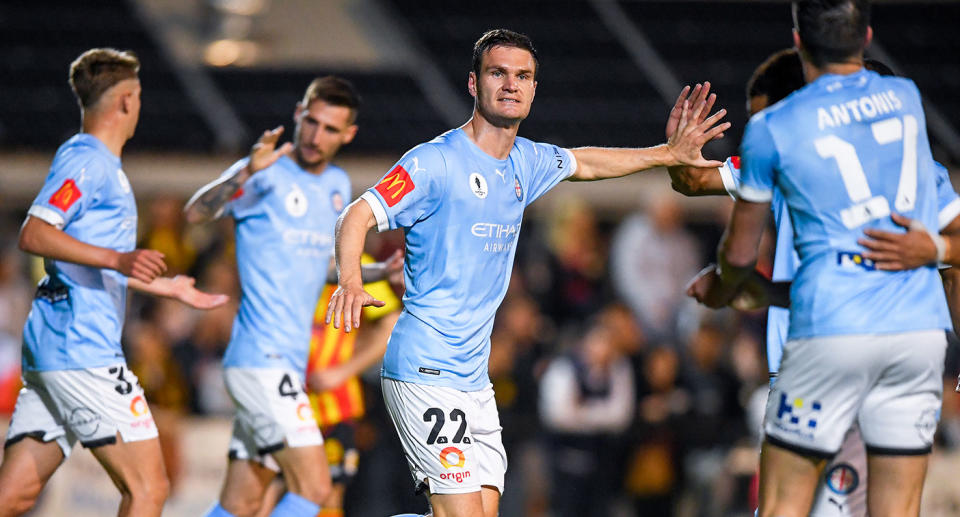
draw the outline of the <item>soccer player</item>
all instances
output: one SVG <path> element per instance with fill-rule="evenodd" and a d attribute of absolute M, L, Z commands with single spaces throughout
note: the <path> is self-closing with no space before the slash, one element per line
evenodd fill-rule
<path fill-rule="evenodd" d="M 288 491 L 270 515 L 285 516 L 316 516 L 331 487 L 322 438 L 303 387 L 313 310 L 328 276 L 335 222 L 351 196 L 351 184 L 345 171 L 330 163 L 340 148 L 353 140 L 358 128 L 355 122 L 360 99 L 350 82 L 329 75 L 312 81 L 294 111 L 295 129 L 293 141 L 276 148 L 283 127 L 265 132 L 253 147 L 249 156 L 236 162 L 215 181 L 201 188 L 184 207 L 189 221 L 198 222 L 229 214 L 235 221 L 237 260 L 243 293 L 224 360 L 226 386 L 237 407 L 225 482 L 218 502 L 208 516 L 247 516 L 257 514 L 266 489 L 278 470 L 282 470 Z"/>
<path fill-rule="evenodd" d="M 389 339 L 381 378 L 386 406 L 402 441 L 417 490 L 428 490 L 435 516 L 497 516 L 506 463 L 498 415 L 486 367 L 495 312 L 507 289 L 524 208 L 562 180 L 584 181 L 618 177 L 659 166 L 686 164 L 705 168 L 721 165 L 702 158 L 701 147 L 730 126 L 720 122 L 725 110 L 696 123 L 705 105 L 684 109 L 678 130 L 667 144 L 642 149 L 562 148 L 517 137 L 519 124 L 529 113 L 536 89 L 537 56 L 529 37 L 502 28 L 484 33 L 475 44 L 467 88 L 476 101 L 472 117 L 463 125 L 409 151 L 380 182 L 351 204 L 339 221 L 336 248 L 341 283 L 331 302 L 327 318 L 348 331 L 359 326 L 362 306 L 379 302 L 362 288 L 360 258 L 367 230 L 404 228 L 406 252 L 404 309 Z"/>
<path fill-rule="evenodd" d="M 365 414 L 362 385 L 359 375 L 383 357 L 390 331 L 399 315 L 401 304 L 387 279 L 365 284 L 364 288 L 386 303 L 381 307 L 366 306 L 362 312 L 366 324 L 361 332 L 346 333 L 343 329 L 336 329 L 324 322 L 329 300 L 337 286 L 330 284 L 324 287 L 314 313 L 306 375 L 307 394 L 317 423 L 321 430 L 332 483 L 330 494 L 323 502 L 319 517 L 343 517 L 344 494 L 347 487 L 357 472 L 359 457 L 355 439 L 356 424 Z M 281 476 L 268 489 L 260 515 L 266 515 L 286 489 Z M 374 263 L 374 258 L 364 253 L 363 264 Z"/>
<path fill-rule="evenodd" d="M 945 345 L 944 328 L 950 327 L 947 309 L 934 264 L 899 272 L 881 271 L 864 258 L 859 241 L 865 228 L 894 230 L 891 212 L 905 214 L 931 229 L 938 226 L 936 167 L 930 152 L 919 94 L 910 80 L 880 76 L 863 68 L 863 50 L 873 34 L 869 26 L 869 3 L 864 0 L 814 0 L 794 3 L 794 41 L 801 54 L 807 86 L 750 119 L 742 145 L 742 174 L 733 216 L 719 248 L 719 279 L 711 284 L 702 299 L 711 307 L 726 304 L 753 270 L 758 244 L 775 186 L 785 200 L 793 225 L 800 265 L 792 286 L 789 331 L 778 377 L 768 402 L 761 460 L 760 516 L 799 516 L 808 514 L 824 462 L 838 451 L 845 431 L 857 421 L 868 452 L 868 509 L 872 516 L 917 515 L 925 470 L 939 413 Z"/>
<path fill-rule="evenodd" d="M 866 516 L 866 456 L 859 430 L 854 426 L 845 436 L 839 452 L 824 469 L 810 515 L 816 517 Z M 787 49 L 775 53 L 756 69 L 747 86 L 748 112 L 752 115 L 779 101 L 805 84 L 800 57 L 796 49 Z M 735 197 L 740 180 L 740 157 L 730 157 L 718 169 L 696 169 L 675 166 L 669 169 L 674 188 L 686 195 L 730 194 Z M 796 274 L 799 258 L 794 250 L 793 232 L 785 201 L 776 189 L 772 206 L 777 235 L 773 274 L 773 282 L 790 282 Z M 767 333 L 767 355 L 771 384 L 775 381 L 788 328 L 789 309 L 770 305 L 768 312 Z M 888 236 L 892 243 L 902 238 L 911 239 L 889 256 L 893 260 L 911 262 L 910 254 L 924 254 L 912 268 L 936 260 L 936 250 L 933 241 L 926 231 L 918 230 Z M 960 200 L 949 181 L 947 170 L 940 165 L 937 178 L 940 229 L 960 223 L 955 217 L 960 211 Z M 708 100 L 709 83 L 682 92 L 673 109 L 667 128 L 668 138 L 679 119 L 683 103 L 689 92 L 691 100 Z M 865 67 L 884 75 L 893 75 L 887 66 L 875 61 L 865 60 Z M 696 294 L 696 286 L 691 286 L 690 294 Z M 927 246 L 919 245 L 914 241 L 926 241 Z"/>
<path fill-rule="evenodd" d="M 137 206 L 119 157 L 125 144 L 134 134 L 140 111 L 139 60 L 130 52 L 98 47 L 84 52 L 70 66 L 69 82 L 81 108 L 82 130 L 59 147 L 44 185 L 31 206 L 18 240 L 21 250 L 43 257 L 46 275 L 40 283 L 23 331 L 22 365 L 23 383 L 7 434 L 0 474 L 0 516 L 24 514 L 32 507 L 46 482 L 79 441 L 94 454 L 121 492 L 120 516 L 159 516 L 169 489 L 156 429 L 137 377 L 126 366 L 120 340 L 125 313 L 127 286 L 150 294 L 177 299 L 196 308 L 212 308 L 227 302 L 226 296 L 205 294 L 195 289 L 191 277 L 162 278 L 166 268 L 161 252 L 136 248 Z"/>

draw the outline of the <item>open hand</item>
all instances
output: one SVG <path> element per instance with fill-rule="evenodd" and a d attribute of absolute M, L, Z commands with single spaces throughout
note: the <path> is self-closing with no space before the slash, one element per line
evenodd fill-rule
<path fill-rule="evenodd" d="M 711 168 L 722 166 L 722 162 L 714 160 L 706 160 L 702 155 L 702 147 L 708 142 L 717 138 L 722 138 L 724 131 L 730 128 L 730 122 L 718 123 L 726 115 L 726 110 L 722 109 L 698 123 L 701 118 L 707 111 L 707 101 L 699 102 L 691 112 L 690 100 L 684 100 L 679 123 L 673 135 L 667 142 L 668 148 L 675 161 L 674 165 L 685 165 L 695 167 Z"/>
<path fill-rule="evenodd" d="M 251 149 L 248 166 L 251 174 L 268 167 L 275 163 L 282 156 L 290 152 L 293 148 L 293 144 L 289 142 L 284 143 L 279 149 L 276 149 L 276 145 L 284 130 L 283 126 L 278 126 L 277 128 L 265 131 Z"/>
<path fill-rule="evenodd" d="M 701 86 L 700 82 L 694 86 L 691 93 L 691 87 L 688 85 L 684 87 L 677 99 L 671 111 L 666 125 L 665 134 L 668 140 L 672 137 L 679 125 L 682 115 L 684 102 L 688 101 L 694 106 L 706 102 L 705 107 L 696 123 L 702 123 L 714 105 L 716 98 L 716 94 L 709 94 L 711 85 L 710 82 L 704 82 Z"/>
<path fill-rule="evenodd" d="M 870 229 L 863 230 L 868 238 L 858 238 L 858 243 L 869 250 L 863 256 L 875 262 L 876 269 L 894 271 L 912 269 L 929 264 L 937 260 L 937 248 L 927 230 L 920 224 L 909 218 L 893 213 L 891 217 L 894 223 L 908 230 L 904 233 Z"/>
<path fill-rule="evenodd" d="M 325 319 L 327 325 L 333 320 L 333 327 L 339 329 L 342 325 L 347 333 L 358 327 L 359 329 L 363 306 L 383 307 L 385 302 L 378 300 L 368 293 L 360 286 L 346 286 L 340 285 L 331 297 Z"/>
<path fill-rule="evenodd" d="M 686 291 L 687 295 L 694 298 L 702 304 L 715 309 L 726 306 L 731 300 L 733 293 L 726 292 L 722 287 L 722 283 L 715 264 L 710 264 L 701 270 L 688 284 Z"/>
<path fill-rule="evenodd" d="M 195 287 L 195 279 L 191 277 L 183 275 L 178 275 L 170 280 L 170 292 L 171 296 L 191 307 L 204 310 L 211 309 L 224 305 L 229 299 L 229 295 L 219 294 L 212 294 L 197 290 Z"/>

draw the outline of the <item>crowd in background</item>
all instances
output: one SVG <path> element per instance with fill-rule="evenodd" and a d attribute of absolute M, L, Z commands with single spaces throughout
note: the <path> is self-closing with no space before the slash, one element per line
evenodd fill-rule
<path fill-rule="evenodd" d="M 601 219 L 592 205 L 567 198 L 556 211 L 537 211 L 525 224 L 512 280 L 494 326 L 489 369 L 500 411 L 504 443 L 510 459 L 501 512 L 502 516 L 602 516 L 610 514 L 716 516 L 748 513 L 755 498 L 756 447 L 768 380 L 763 341 L 765 314 L 704 310 L 684 295 L 684 285 L 710 260 L 726 218 L 722 212 L 712 221 L 687 222 L 674 194 L 663 194 L 633 214 L 613 220 Z M 140 246 L 164 252 L 170 274 L 190 274 L 206 291 L 230 294 L 229 305 L 203 313 L 174 302 L 131 295 L 123 341 L 129 364 L 140 379 L 155 416 L 174 492 L 182 470 L 178 430 L 192 416 L 229 416 L 233 407 L 223 385 L 220 360 L 227 345 L 239 297 L 231 220 L 188 228 L 181 214 L 184 199 L 141 197 Z M 402 452 L 380 400 L 378 374 L 374 368 L 364 376 L 368 410 L 356 433 L 361 459 L 358 477 L 348 490 L 347 515 L 387 515 L 401 511 L 425 511 L 425 498 L 415 496 Z M 0 413 L 10 415 L 19 385 L 20 332 L 42 269 L 38 260 L 16 250 L 16 219 L 0 227 Z M 944 448 L 960 446 L 960 396 L 952 393 L 958 365 L 955 342 L 951 341 L 939 442 Z M 392 232 L 368 238 L 368 251 L 380 260 L 402 245 L 402 233 Z"/>

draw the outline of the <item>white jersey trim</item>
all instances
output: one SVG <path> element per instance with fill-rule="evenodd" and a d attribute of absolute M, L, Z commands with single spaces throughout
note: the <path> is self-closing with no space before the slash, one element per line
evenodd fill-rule
<path fill-rule="evenodd" d="M 377 231 L 380 232 L 386 231 L 390 229 L 390 223 L 386 212 L 381 202 L 374 194 L 369 191 L 365 191 L 359 198 L 363 200 L 369 205 L 377 221 Z"/>
<path fill-rule="evenodd" d="M 562 148 L 567 154 L 569 158 L 570 162 L 570 168 L 568 172 L 568 178 L 573 176 L 576 172 L 578 167 L 578 163 L 573 153 L 570 149 Z"/>
<path fill-rule="evenodd" d="M 732 198 L 736 199 L 737 193 L 737 186 L 733 176 L 733 174 L 728 164 L 730 162 L 724 162 L 718 169 L 724 188 Z"/>
<path fill-rule="evenodd" d="M 755 188 L 742 183 L 737 191 L 737 195 L 739 198 L 749 202 L 762 203 L 770 202 L 772 199 L 772 190 L 763 190 Z"/>
<path fill-rule="evenodd" d="M 939 230 L 943 230 L 948 225 L 960 214 L 960 197 L 952 201 L 946 206 L 939 211 L 938 221 L 939 225 Z"/>
<path fill-rule="evenodd" d="M 27 213 L 30 216 L 36 217 L 52 225 L 61 230 L 65 227 L 65 222 L 62 216 L 58 213 L 46 207 L 38 205 L 32 205 Z"/>

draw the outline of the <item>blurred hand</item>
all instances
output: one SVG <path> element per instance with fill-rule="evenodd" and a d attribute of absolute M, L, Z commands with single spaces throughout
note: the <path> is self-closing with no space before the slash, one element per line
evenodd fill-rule
<path fill-rule="evenodd" d="M 307 386 L 313 393 L 318 393 L 335 389 L 344 384 L 349 378 L 348 372 L 339 366 L 335 366 L 321 370 L 312 372 L 307 380 Z"/>
<path fill-rule="evenodd" d="M 694 298 L 699 302 L 711 308 L 717 309 L 726 306 L 731 300 L 734 293 L 730 293 L 722 289 L 722 284 L 715 264 L 710 264 L 700 271 L 689 283 L 686 290 L 686 294 Z"/>
<path fill-rule="evenodd" d="M 742 311 L 751 311 L 765 308 L 771 305 L 770 294 L 772 283 L 755 270 L 741 286 L 729 304 L 733 308 Z"/>
<path fill-rule="evenodd" d="M 145 283 L 149 283 L 159 276 L 166 272 L 167 267 L 164 261 L 164 254 L 156 250 L 142 249 L 137 249 L 130 252 L 123 253 L 119 253 L 117 266 L 115 269 L 126 276 L 135 278 Z"/>
<path fill-rule="evenodd" d="M 340 285 L 331 297 L 325 319 L 327 325 L 333 320 L 333 327 L 339 329 L 342 325 L 347 333 L 358 327 L 359 329 L 363 306 L 373 306 L 380 307 L 384 306 L 385 302 L 378 300 L 368 293 L 361 286 L 346 286 Z"/>
<path fill-rule="evenodd" d="M 666 126 L 665 135 L 668 140 L 672 137 L 679 125 L 681 119 L 685 101 L 689 101 L 690 105 L 696 106 L 700 103 L 706 102 L 705 108 L 696 122 L 698 124 L 702 123 L 714 105 L 716 98 L 716 94 L 708 94 L 711 86 L 709 82 L 704 82 L 701 86 L 700 82 L 693 88 L 692 93 L 690 86 L 685 86 L 681 92 L 674 106 L 670 112 Z"/>
<path fill-rule="evenodd" d="M 893 271 L 912 269 L 936 262 L 937 258 L 937 249 L 931 237 L 923 226 L 911 219 L 898 214 L 891 214 L 894 223 L 908 230 L 906 233 L 890 232 L 874 229 L 867 229 L 863 231 L 869 238 L 858 239 L 858 243 L 869 250 L 863 254 L 866 259 L 874 260 L 876 269 Z"/>
<path fill-rule="evenodd" d="M 387 279 L 391 286 L 398 292 L 402 293 L 405 289 L 405 285 L 403 269 L 404 261 L 403 249 L 398 249 L 385 261 L 385 265 L 387 274 Z"/>
<path fill-rule="evenodd" d="M 195 279 L 191 277 L 183 275 L 178 275 L 170 280 L 170 296 L 194 308 L 208 310 L 224 305 L 229 300 L 229 296 L 224 294 L 212 294 L 197 290 L 195 287 Z"/>
<path fill-rule="evenodd" d="M 250 154 L 248 167 L 251 174 L 268 167 L 275 163 L 282 156 L 290 152 L 293 148 L 293 144 L 289 142 L 283 144 L 280 149 L 276 149 L 276 144 L 284 130 L 283 126 L 279 126 L 272 130 L 265 131 L 256 143 L 252 146 Z"/>

